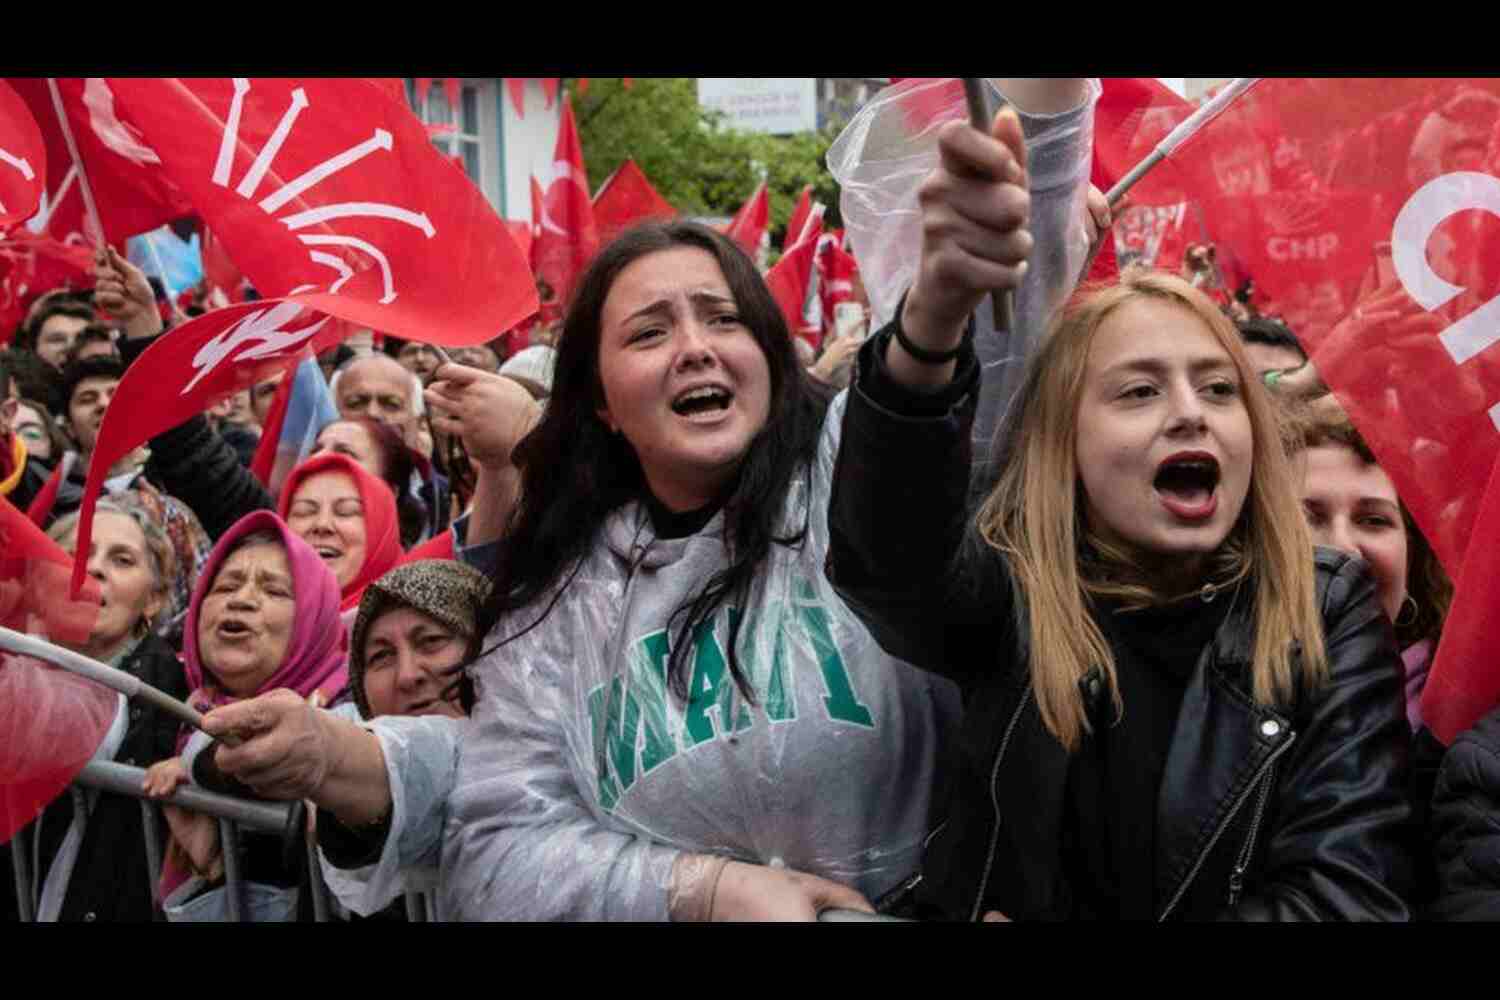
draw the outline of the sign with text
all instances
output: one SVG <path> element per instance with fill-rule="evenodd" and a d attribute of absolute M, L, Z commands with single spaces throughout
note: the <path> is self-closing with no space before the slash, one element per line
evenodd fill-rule
<path fill-rule="evenodd" d="M 812 78 L 699 78 L 697 82 L 699 106 L 705 109 L 723 112 L 730 126 L 741 130 L 775 134 L 788 134 L 815 130 L 817 123 L 817 95 L 816 80 Z"/>

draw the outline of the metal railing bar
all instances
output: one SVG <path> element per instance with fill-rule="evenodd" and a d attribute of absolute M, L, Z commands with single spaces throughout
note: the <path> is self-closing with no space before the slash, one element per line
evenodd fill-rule
<path fill-rule="evenodd" d="M 230 920 L 237 923 L 244 922 L 244 887 L 240 877 L 240 861 L 238 853 L 238 841 L 236 825 L 233 821 L 221 817 L 218 819 L 225 872 L 225 887 L 227 908 Z"/>
<path fill-rule="evenodd" d="M 160 884 L 161 871 L 160 832 L 156 808 L 153 802 L 143 797 L 140 801 L 143 823 L 143 837 L 150 880 L 149 885 L 154 888 Z"/>
<path fill-rule="evenodd" d="M 289 804 L 253 801 L 206 791 L 198 787 L 183 785 L 173 794 L 160 801 L 235 822 L 257 832 L 280 833 L 285 829 L 291 808 Z M 90 761 L 74 780 L 81 785 L 144 799 L 141 786 L 146 772 L 142 769 L 109 761 Z"/>
<path fill-rule="evenodd" d="M 308 867 L 308 878 L 309 888 L 312 895 L 312 905 L 315 922 L 329 922 L 330 919 L 326 885 L 322 877 L 321 867 L 317 853 L 316 833 L 311 831 L 305 839 Z"/>
<path fill-rule="evenodd" d="M 32 888 L 27 830 L 23 828 L 11 839 L 12 866 L 17 900 L 19 921 L 28 923 L 34 922 L 36 916 Z"/>

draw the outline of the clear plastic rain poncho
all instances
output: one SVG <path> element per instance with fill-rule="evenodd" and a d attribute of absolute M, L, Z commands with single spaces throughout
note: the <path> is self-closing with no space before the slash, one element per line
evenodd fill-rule
<path fill-rule="evenodd" d="M 538 606 L 501 623 L 485 643 L 523 632 L 472 667 L 478 701 L 458 747 L 453 790 L 445 797 L 433 793 L 454 750 L 440 734 L 371 721 L 386 751 L 398 806 L 381 861 L 344 882 L 346 904 L 363 890 L 367 907 L 400 891 L 399 868 L 420 866 L 442 826 L 438 912 L 442 919 L 667 920 L 673 865 L 681 852 L 708 853 L 820 875 L 852 886 L 874 901 L 909 877 L 919 865 L 936 765 L 960 713 L 956 687 L 888 657 L 833 591 L 822 571 L 828 543 L 826 508 L 843 409 L 843 396 L 831 406 L 811 476 L 790 489 L 783 525 L 808 530 L 800 547 L 775 546 L 755 580 L 747 606 L 725 609 L 693 637 L 688 703 L 668 692 L 665 676 L 670 616 L 726 564 L 721 513 L 693 537 L 656 540 L 647 513 L 634 502 L 610 515 L 591 552 L 542 622 Z M 740 617 L 739 660 L 753 681 L 755 704 L 748 703 L 730 679 L 725 652 L 730 616 Z"/>
<path fill-rule="evenodd" d="M 968 118 L 963 87 L 958 79 L 909 79 L 879 92 L 853 119 L 830 148 L 826 163 L 841 187 L 840 210 L 871 304 L 875 328 L 888 322 L 916 276 L 921 246 L 921 218 L 917 195 L 922 181 L 938 165 L 937 132 L 942 123 Z M 983 368 L 983 385 L 974 427 L 976 485 L 989 483 L 998 472 L 984 460 L 1010 398 L 1019 387 L 1024 367 L 1054 313 L 1076 287 L 1088 258 L 1090 243 L 1085 199 L 1090 171 L 1094 107 L 1101 91 L 1097 81 L 1089 80 L 1086 100 L 1075 109 L 1057 114 L 1035 115 L 1018 110 L 1026 141 L 1031 211 L 1029 228 L 1036 242 L 1028 271 L 1015 296 L 1016 330 L 996 333 L 988 300 L 976 314 L 976 349 Z M 998 108 L 1005 98 L 988 82 L 991 105 Z"/>

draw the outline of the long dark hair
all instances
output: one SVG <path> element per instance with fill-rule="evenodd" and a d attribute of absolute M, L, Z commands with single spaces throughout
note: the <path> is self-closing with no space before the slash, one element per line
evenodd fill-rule
<path fill-rule="evenodd" d="M 785 499 L 799 471 L 809 474 L 826 408 L 808 388 L 782 313 L 752 262 L 733 241 L 698 223 L 676 222 L 641 225 L 623 234 L 597 255 L 577 286 L 558 343 L 551 397 L 537 426 L 516 446 L 513 458 L 521 474 L 520 499 L 510 515 L 490 597 L 480 616 L 481 633 L 488 633 L 503 616 L 532 606 L 568 574 L 568 578 L 536 619 L 499 642 L 511 641 L 543 622 L 594 544 L 608 513 L 649 493 L 643 471 L 630 443 L 604 426 L 597 414 L 603 400 L 599 356 L 602 311 L 609 291 L 622 271 L 634 261 L 651 254 L 685 247 L 704 250 L 715 258 L 735 299 L 740 317 L 766 357 L 771 384 L 768 420 L 753 440 L 724 499 L 725 533 L 731 564 L 713 576 L 696 596 L 673 612 L 667 625 L 672 637 L 668 674 L 672 691 L 687 698 L 687 654 L 693 629 L 712 618 L 726 600 L 744 605 L 756 573 L 773 544 L 800 545 L 806 534 L 806 521 L 788 535 L 778 535 Z M 755 696 L 737 658 L 736 641 L 742 616 L 733 617 L 729 639 L 729 669 L 740 692 L 753 703 Z"/>

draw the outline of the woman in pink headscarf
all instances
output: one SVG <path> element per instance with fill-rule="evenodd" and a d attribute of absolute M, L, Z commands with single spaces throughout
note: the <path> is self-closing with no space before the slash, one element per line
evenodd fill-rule
<path fill-rule="evenodd" d="M 273 513 L 263 510 L 246 515 L 220 538 L 203 569 L 185 620 L 183 652 L 191 705 L 202 711 L 285 687 L 321 706 L 335 701 L 347 686 L 347 634 L 340 621 L 340 584 L 322 556 Z M 224 868 L 214 818 L 166 807 L 173 834 L 160 886 L 171 916 L 198 920 L 215 911 Z M 275 913 L 287 918 L 295 906 L 299 873 L 285 871 L 278 842 L 259 852 L 247 835 L 246 879 L 250 882 L 251 912 Z M 180 743 L 180 756 L 151 767 L 143 786 L 150 797 L 164 797 L 188 779 L 217 790 L 232 790 L 213 770 L 212 754 L 198 754 L 210 741 L 200 733 Z M 183 888 L 190 872 L 198 877 L 194 884 Z"/>

